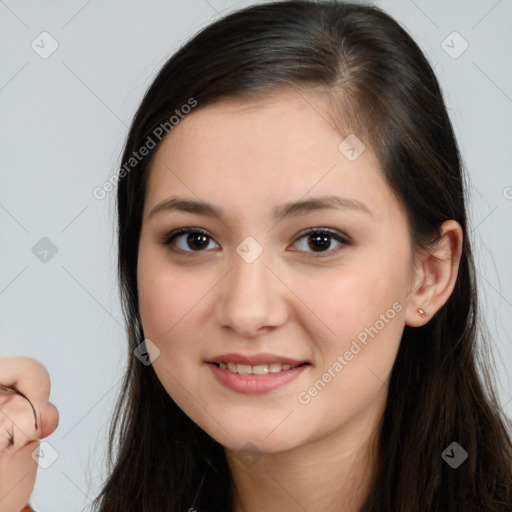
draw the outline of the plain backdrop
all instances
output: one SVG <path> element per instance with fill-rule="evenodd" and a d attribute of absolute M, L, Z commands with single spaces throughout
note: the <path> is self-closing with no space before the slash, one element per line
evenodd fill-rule
<path fill-rule="evenodd" d="M 115 193 L 99 201 L 91 193 L 116 171 L 128 125 L 151 80 L 170 55 L 195 32 L 224 13 L 256 2 L 213 0 L 135 1 L 107 0 L 56 1 L 0 0 L 0 236 L 0 355 L 28 355 L 41 361 L 52 375 L 52 400 L 60 410 L 60 426 L 46 444 L 47 469 L 40 468 L 32 502 L 37 512 L 72 512 L 86 509 L 97 494 L 104 472 L 106 430 L 125 364 L 125 335 L 116 282 L 116 244 L 114 236 Z M 508 56 L 512 49 L 512 1 L 469 1 L 383 0 L 376 3 L 403 24 L 424 51 L 439 77 L 470 179 L 471 234 L 475 248 L 482 305 L 494 346 L 501 402 L 509 417 L 512 413 L 512 388 L 511 384 L 512 276 L 510 266 L 512 251 L 512 74 Z"/>

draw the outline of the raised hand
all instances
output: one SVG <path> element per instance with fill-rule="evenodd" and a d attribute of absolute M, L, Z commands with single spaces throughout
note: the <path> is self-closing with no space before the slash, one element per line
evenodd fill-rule
<path fill-rule="evenodd" d="M 24 357 L 0 358 L 0 512 L 19 512 L 28 501 L 34 485 L 37 469 L 37 459 L 39 440 L 53 433 L 58 424 L 58 412 L 54 405 L 49 403 L 50 379 L 47 371 L 41 364 L 32 359 Z"/>

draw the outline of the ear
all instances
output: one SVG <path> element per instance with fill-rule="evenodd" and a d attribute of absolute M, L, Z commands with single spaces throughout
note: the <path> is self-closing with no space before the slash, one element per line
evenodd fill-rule
<path fill-rule="evenodd" d="M 462 249 L 463 235 L 461 225 L 454 220 L 449 220 L 442 223 L 440 238 L 432 252 L 419 256 L 420 260 L 415 271 L 413 290 L 408 297 L 405 316 L 405 324 L 416 328 L 426 324 L 445 303 L 453 291 L 457 277 Z M 418 308 L 427 313 L 426 315 L 419 315 Z"/>

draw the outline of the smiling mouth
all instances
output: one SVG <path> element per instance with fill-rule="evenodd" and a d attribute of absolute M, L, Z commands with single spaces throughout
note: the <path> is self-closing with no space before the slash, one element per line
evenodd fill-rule
<path fill-rule="evenodd" d="M 306 362 L 295 365 L 276 363 L 267 363 L 255 365 L 242 364 L 219 362 L 212 362 L 211 364 L 229 372 L 245 375 L 253 374 L 254 375 L 264 375 L 285 372 L 301 366 L 310 365 Z"/>

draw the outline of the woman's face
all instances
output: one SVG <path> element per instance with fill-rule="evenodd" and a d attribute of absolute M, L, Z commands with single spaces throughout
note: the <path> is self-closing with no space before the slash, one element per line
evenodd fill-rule
<path fill-rule="evenodd" d="M 176 126 L 159 147 L 152 164 L 145 201 L 138 264 L 139 305 L 145 335 L 152 343 L 153 367 L 166 390 L 183 411 L 204 430 L 227 448 L 277 453 L 371 424 L 381 414 L 387 394 L 387 383 L 404 327 L 404 313 L 413 282 L 411 250 L 406 216 L 389 188 L 368 145 L 362 153 L 353 136 L 344 142 L 328 121 L 328 106 L 319 96 L 284 92 L 268 100 L 226 101 L 193 112 Z M 173 238 L 172 234 L 181 227 L 185 231 Z"/>

